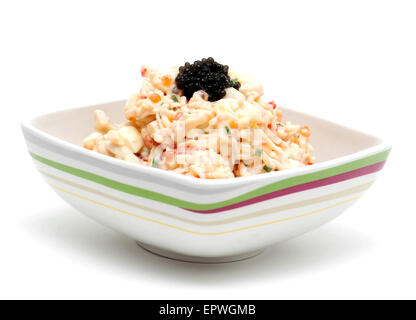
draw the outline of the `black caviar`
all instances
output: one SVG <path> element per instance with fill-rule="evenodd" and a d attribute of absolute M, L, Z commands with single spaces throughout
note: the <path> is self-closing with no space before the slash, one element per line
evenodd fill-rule
<path fill-rule="evenodd" d="M 196 61 L 192 64 L 188 62 L 183 66 L 179 68 L 179 72 L 175 80 L 177 88 L 183 91 L 184 96 L 189 100 L 196 91 L 202 90 L 207 93 L 210 101 L 216 101 L 222 99 L 226 94 L 225 89 L 232 87 L 238 90 L 241 86 L 237 79 L 231 79 L 228 74 L 229 67 L 218 63 L 211 57 L 209 58 Z"/>

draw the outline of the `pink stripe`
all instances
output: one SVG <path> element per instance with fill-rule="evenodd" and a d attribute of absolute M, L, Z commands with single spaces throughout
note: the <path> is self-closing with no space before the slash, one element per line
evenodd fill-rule
<path fill-rule="evenodd" d="M 279 197 L 303 191 L 333 184 L 379 171 L 384 167 L 385 161 L 383 161 L 378 163 L 354 170 L 337 175 L 306 183 L 290 187 L 285 189 L 279 190 L 247 200 L 238 203 L 215 209 L 202 211 L 198 210 L 194 210 L 186 209 L 185 210 L 203 214 L 214 213 L 235 209 Z"/>

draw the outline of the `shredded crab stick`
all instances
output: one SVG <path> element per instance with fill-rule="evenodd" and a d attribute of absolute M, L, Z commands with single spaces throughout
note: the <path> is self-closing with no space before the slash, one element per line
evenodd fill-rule
<path fill-rule="evenodd" d="M 101 110 L 95 110 L 94 132 L 84 139 L 84 148 L 123 160 L 195 177 L 207 179 L 234 178 L 314 164 L 313 148 L 309 142 L 311 131 L 309 127 L 295 124 L 283 120 L 281 111 L 274 101 L 268 102 L 262 101 L 263 85 L 250 77 L 239 75 L 209 58 L 165 72 L 160 72 L 147 66 L 141 68 L 143 82 L 139 93 L 131 96 L 124 108 L 127 121 L 121 124 L 112 124 L 108 116 Z"/>

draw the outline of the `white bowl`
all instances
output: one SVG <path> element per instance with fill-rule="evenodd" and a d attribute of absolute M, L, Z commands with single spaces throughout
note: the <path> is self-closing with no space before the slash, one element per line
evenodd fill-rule
<path fill-rule="evenodd" d="M 67 110 L 41 116 L 21 125 L 29 151 L 38 169 L 51 187 L 69 204 L 94 220 L 134 239 L 144 248 L 157 254 L 176 259 L 195 262 L 224 262 L 240 260 L 256 255 L 269 245 L 303 234 L 335 218 L 350 206 L 369 188 L 384 165 L 391 147 L 377 138 L 309 115 L 282 108 L 285 118 L 293 122 L 308 125 L 312 130 L 312 143 L 316 149 L 317 164 L 305 167 L 241 178 L 214 180 L 197 179 L 154 168 L 129 163 L 81 148 L 82 139 L 93 130 L 93 110 L 100 108 L 116 121 L 124 121 L 122 112 L 125 100 L 101 105 Z"/>

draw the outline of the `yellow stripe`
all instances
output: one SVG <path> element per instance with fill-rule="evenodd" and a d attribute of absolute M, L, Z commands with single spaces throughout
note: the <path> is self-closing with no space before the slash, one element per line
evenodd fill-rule
<path fill-rule="evenodd" d="M 134 214 L 127 211 L 116 208 L 82 196 L 63 189 L 57 186 L 51 185 L 54 188 L 60 191 L 93 203 L 119 212 L 124 214 L 138 218 L 146 221 L 151 222 L 185 232 L 200 235 L 204 235 L 209 236 L 229 234 L 230 233 L 247 230 L 260 227 L 282 222 L 292 220 L 311 215 L 345 204 L 353 201 L 358 199 L 360 196 L 356 197 L 340 202 L 334 204 L 329 206 L 306 213 L 287 218 L 282 219 L 255 225 L 221 232 L 211 233 L 199 232 L 176 226 L 165 223 L 152 219 Z"/>
<path fill-rule="evenodd" d="M 285 211 L 329 201 L 349 196 L 349 195 L 361 193 L 368 189 L 372 184 L 372 182 L 352 187 L 352 188 L 319 197 L 282 205 L 249 213 L 242 216 L 241 215 L 237 215 L 218 221 L 196 221 L 170 214 L 166 212 L 143 206 L 114 196 L 100 191 L 62 178 L 43 171 L 40 172 L 49 178 L 53 179 L 70 186 L 114 201 L 143 210 L 149 211 L 153 213 L 191 224 L 201 226 L 214 226 L 227 224 L 246 220 L 264 215 Z"/>

